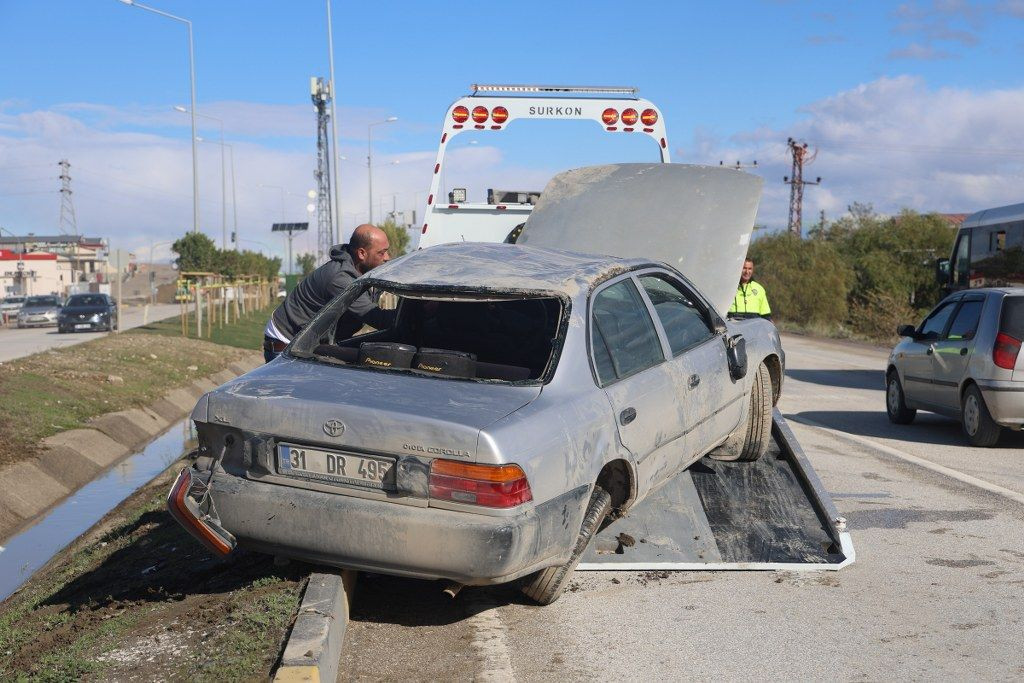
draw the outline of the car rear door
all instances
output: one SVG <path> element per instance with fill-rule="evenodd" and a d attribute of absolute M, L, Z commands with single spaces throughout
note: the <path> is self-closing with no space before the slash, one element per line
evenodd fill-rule
<path fill-rule="evenodd" d="M 698 297 L 679 279 L 662 270 L 639 274 L 637 278 L 655 313 L 672 355 L 669 366 L 673 371 L 676 397 L 683 403 L 682 410 L 688 422 L 683 426 L 687 433 L 687 445 L 690 453 L 704 453 L 728 436 L 736 427 L 741 417 L 743 384 L 731 379 L 725 345 L 709 324 L 708 311 Z"/>
<path fill-rule="evenodd" d="M 666 361 L 666 353 L 644 299 L 630 275 L 615 280 L 595 291 L 591 299 L 590 324 L 591 353 L 597 380 L 609 400 L 621 442 L 634 456 L 638 464 L 638 494 L 641 495 L 675 471 L 673 464 L 681 459 L 686 450 L 686 441 L 683 435 L 684 416 L 680 414 L 680 403 L 676 399 L 676 386 L 673 370 Z"/>
<path fill-rule="evenodd" d="M 984 294 L 965 294 L 952 315 L 950 323 L 942 338 L 932 344 L 931 363 L 931 375 L 935 400 L 949 411 L 958 411 L 960 407 L 960 385 L 966 373 L 969 361 L 973 352 L 978 328 L 986 298 Z"/>

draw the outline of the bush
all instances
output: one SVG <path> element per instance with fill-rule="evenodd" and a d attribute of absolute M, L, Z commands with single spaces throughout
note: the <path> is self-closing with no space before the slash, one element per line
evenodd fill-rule
<path fill-rule="evenodd" d="M 853 280 L 853 272 L 829 242 L 818 240 L 802 240 L 788 233 L 779 233 L 759 239 L 750 246 L 749 255 L 755 262 L 754 278 L 765 287 L 774 318 L 806 325 L 838 325 L 846 320 L 848 313 L 848 298 Z"/>
<path fill-rule="evenodd" d="M 410 241 L 409 231 L 403 226 L 397 225 L 393 219 L 389 218 L 388 220 L 378 226 L 382 230 L 387 234 L 390 247 L 389 253 L 391 258 L 397 258 L 403 255 L 407 252 Z"/>
<path fill-rule="evenodd" d="M 896 329 L 900 324 L 916 324 L 923 315 L 910 306 L 904 296 L 895 296 L 891 293 L 876 290 L 863 295 L 851 306 L 850 323 L 854 331 L 861 335 L 881 341 L 895 342 L 897 338 Z"/>

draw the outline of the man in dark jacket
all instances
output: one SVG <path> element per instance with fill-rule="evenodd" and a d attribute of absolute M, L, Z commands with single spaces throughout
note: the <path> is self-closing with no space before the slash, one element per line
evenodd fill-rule
<path fill-rule="evenodd" d="M 348 244 L 332 246 L 329 261 L 317 268 L 299 283 L 274 312 L 265 328 L 264 355 L 267 362 L 276 358 L 291 340 L 324 306 L 345 289 L 358 277 L 390 259 L 388 239 L 386 233 L 371 224 L 362 224 L 355 229 Z M 380 309 L 368 290 L 352 302 L 339 321 L 337 328 L 338 338 L 346 338 L 357 332 L 365 323 L 380 330 L 393 325 L 395 312 Z"/>

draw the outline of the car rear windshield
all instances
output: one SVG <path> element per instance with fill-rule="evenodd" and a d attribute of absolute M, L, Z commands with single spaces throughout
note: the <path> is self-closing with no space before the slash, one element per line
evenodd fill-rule
<path fill-rule="evenodd" d="M 1001 315 L 1000 331 L 1013 337 L 1019 340 L 1024 340 L 1024 296 L 1008 296 L 1004 298 Z"/>
<path fill-rule="evenodd" d="M 101 306 L 107 304 L 103 296 L 95 295 L 77 295 L 72 297 L 67 301 L 67 306 Z"/>
<path fill-rule="evenodd" d="M 392 318 L 379 330 L 364 324 L 352 334 L 352 315 L 345 316 L 347 306 L 336 300 L 298 336 L 290 351 L 293 355 L 325 362 L 388 371 L 403 371 L 430 376 L 501 382 L 539 382 L 551 376 L 565 325 L 562 299 L 552 296 L 511 296 L 464 293 L 453 295 L 411 291 L 395 292 L 383 291 L 378 303 Z"/>
<path fill-rule="evenodd" d="M 60 306 L 60 301 L 57 297 L 47 296 L 31 296 L 26 299 L 24 306 L 26 307 L 41 306 Z"/>

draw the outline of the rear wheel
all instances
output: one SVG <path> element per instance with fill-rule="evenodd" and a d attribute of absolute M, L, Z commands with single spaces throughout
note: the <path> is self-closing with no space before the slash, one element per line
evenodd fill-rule
<path fill-rule="evenodd" d="M 964 431 L 972 445 L 983 447 L 990 447 L 996 444 L 1002 431 L 1000 426 L 991 417 L 979 388 L 972 383 L 965 392 L 962 403 L 962 424 Z"/>
<path fill-rule="evenodd" d="M 886 404 L 887 414 L 890 421 L 896 424 L 909 424 L 914 420 L 917 411 L 908 407 L 905 402 L 905 398 L 897 372 L 894 371 L 890 373 L 887 381 Z"/>
<path fill-rule="evenodd" d="M 565 564 L 540 570 L 526 578 L 521 588 L 523 593 L 541 605 L 549 605 L 558 599 L 568 584 L 569 580 L 583 553 L 604 520 L 611 511 L 612 503 L 611 495 L 599 486 L 595 486 L 591 497 L 571 556 Z"/>
<path fill-rule="evenodd" d="M 772 387 L 770 374 L 766 364 L 760 363 L 751 389 L 746 418 L 725 443 L 713 450 L 710 454 L 712 458 L 724 461 L 757 461 L 767 450 L 771 436 L 772 412 Z"/>

